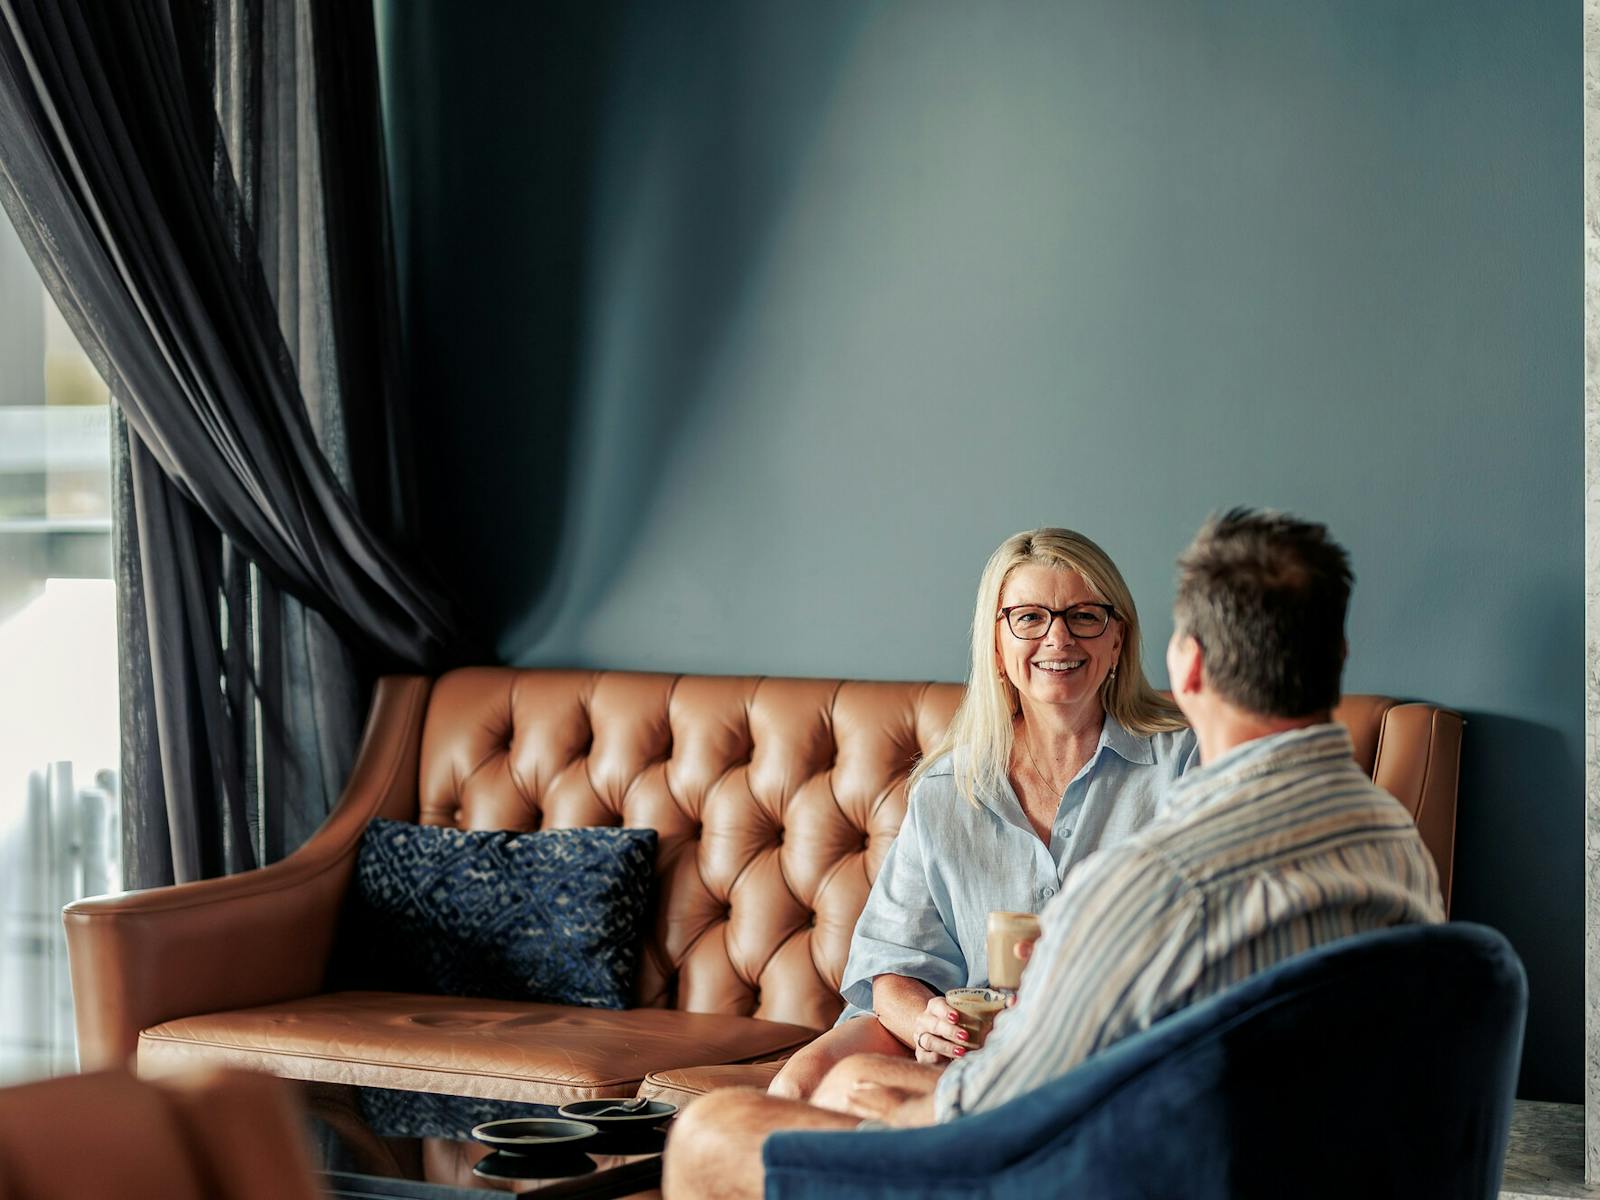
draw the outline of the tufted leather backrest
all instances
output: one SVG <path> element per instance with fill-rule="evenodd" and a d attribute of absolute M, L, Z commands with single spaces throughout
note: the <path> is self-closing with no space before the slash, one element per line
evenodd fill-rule
<path fill-rule="evenodd" d="M 466 829 L 531 829 L 619 825 L 654 828 L 661 834 L 658 910 L 641 971 L 639 1004 L 755 1016 L 821 1028 L 831 1024 L 841 1006 L 838 989 L 853 929 L 871 884 L 905 812 L 905 781 L 917 759 L 934 746 L 961 700 L 960 685 L 470 668 L 441 676 L 431 692 L 423 733 L 417 820 Z M 1353 695 L 1336 714 L 1352 727 L 1358 760 L 1418 815 L 1446 819 L 1441 872 L 1448 893 L 1459 718 L 1433 707 Z M 1454 718 L 1457 741 L 1430 753 L 1439 719 Z M 1400 709 L 1423 711 L 1402 728 L 1391 719 Z"/>

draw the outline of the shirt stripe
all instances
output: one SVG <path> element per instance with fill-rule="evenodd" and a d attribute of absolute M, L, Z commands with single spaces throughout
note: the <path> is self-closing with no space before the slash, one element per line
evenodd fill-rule
<path fill-rule="evenodd" d="M 1322 724 L 1252 741 L 1176 781 L 1161 804 L 1159 819 L 1131 839 L 1083 861 L 1042 915 L 1043 932 L 1023 978 L 1017 1006 L 1000 1017 L 984 1049 L 954 1061 L 942 1076 L 935 1098 L 939 1120 L 997 1106 L 1060 1075 L 1101 1049 L 1183 1007 L 1318 945 L 1369 930 L 1444 919 L 1435 866 L 1405 809 L 1370 781 L 1353 760 L 1350 739 L 1342 725 Z"/>

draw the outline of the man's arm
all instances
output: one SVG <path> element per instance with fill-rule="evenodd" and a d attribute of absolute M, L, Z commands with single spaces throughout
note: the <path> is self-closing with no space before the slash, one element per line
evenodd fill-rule
<path fill-rule="evenodd" d="M 1162 859 L 1138 847 L 1124 845 L 1085 860 L 1069 877 L 1061 894 L 1041 913 L 1042 932 L 1023 973 L 1016 1006 L 1000 1015 L 984 1047 L 947 1067 L 935 1093 L 934 1112 L 941 1122 L 975 1110 L 993 1108 L 1068 1071 L 1092 1053 L 1150 1020 L 1155 998 L 1170 993 L 1175 976 L 1193 971 L 1197 944 L 1187 935 L 1199 917 L 1197 904 L 1180 877 Z"/>

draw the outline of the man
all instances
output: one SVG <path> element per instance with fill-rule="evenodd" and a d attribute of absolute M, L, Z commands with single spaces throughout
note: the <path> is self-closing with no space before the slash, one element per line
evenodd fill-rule
<path fill-rule="evenodd" d="M 1207 523 L 1180 559 L 1174 633 L 1166 657 L 1175 698 L 1196 731 L 1203 765 L 1173 786 L 1152 826 L 1081 864 L 1041 915 L 1042 930 L 1013 1011 L 1000 1017 L 985 1047 L 943 1068 L 867 1055 L 847 1059 L 827 1077 L 810 1105 L 738 1090 L 710 1094 L 685 1111 L 669 1143 L 664 1172 L 667 1197 L 762 1195 L 761 1142 L 774 1129 L 854 1129 L 865 1119 L 896 1125 L 928 1124 L 995 1107 L 1047 1082 L 1119 1039 L 1317 944 L 1390 925 L 1443 920 L 1436 870 L 1407 813 L 1354 763 L 1348 733 L 1332 720 L 1346 651 L 1344 625 L 1352 579 L 1347 556 L 1322 527 L 1278 513 L 1235 510 Z"/>

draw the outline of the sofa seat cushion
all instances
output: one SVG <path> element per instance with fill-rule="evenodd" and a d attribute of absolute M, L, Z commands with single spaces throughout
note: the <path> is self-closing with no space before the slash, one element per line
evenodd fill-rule
<path fill-rule="evenodd" d="M 638 1090 L 639 1095 L 674 1103 L 681 1109 L 705 1093 L 730 1087 L 747 1087 L 765 1090 L 788 1059 L 784 1058 L 776 1061 L 753 1063 L 731 1063 L 666 1069 L 648 1072 Z"/>
<path fill-rule="evenodd" d="M 680 1066 L 756 1061 L 781 1056 L 816 1037 L 816 1030 L 754 1018 L 663 1009 L 607 1010 L 523 1002 L 377 992 L 336 992 L 270 1005 L 173 1020 L 141 1032 L 137 1063 L 141 1073 L 200 1062 L 240 1066 L 290 1078 L 541 1103 L 633 1094 L 647 1074 Z"/>

